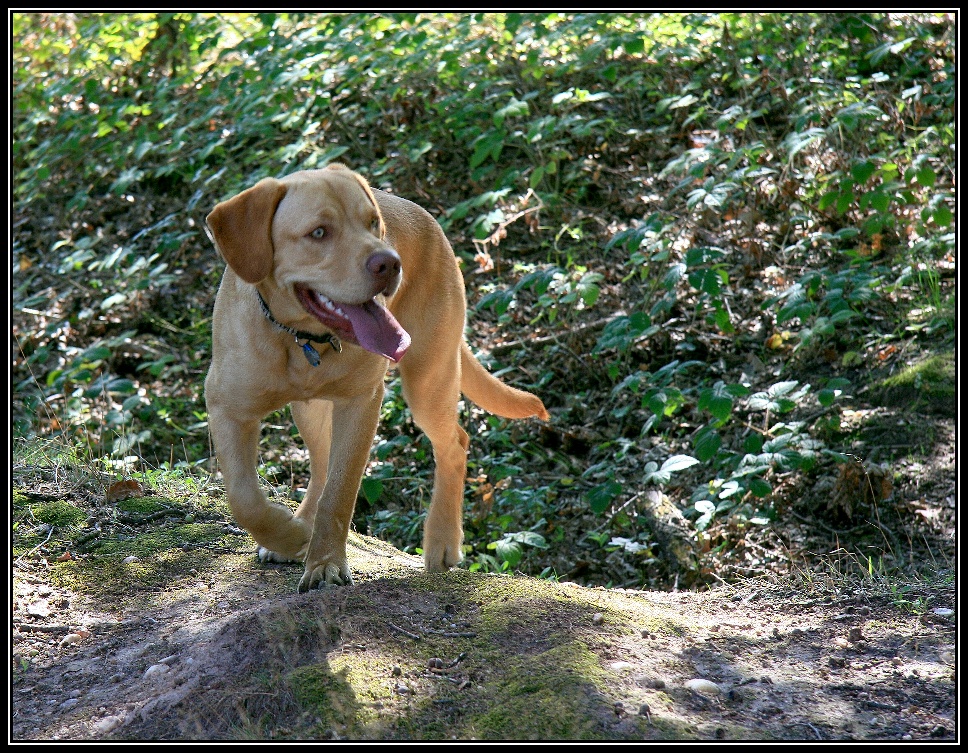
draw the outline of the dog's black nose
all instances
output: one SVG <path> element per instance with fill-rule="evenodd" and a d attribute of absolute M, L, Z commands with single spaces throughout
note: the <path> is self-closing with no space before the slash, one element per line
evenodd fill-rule
<path fill-rule="evenodd" d="M 367 260 L 367 267 L 381 291 L 393 286 L 399 276 L 401 268 L 401 260 L 396 253 L 388 249 L 384 249 L 373 253 Z"/>

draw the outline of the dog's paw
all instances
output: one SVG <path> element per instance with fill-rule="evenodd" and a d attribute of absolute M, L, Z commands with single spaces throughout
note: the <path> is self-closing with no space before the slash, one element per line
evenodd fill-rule
<path fill-rule="evenodd" d="M 306 570 L 298 585 L 298 592 L 303 593 L 321 586 L 330 586 L 352 585 L 353 581 L 347 564 L 343 562 L 342 564 L 329 563 L 313 566 L 307 565 Z"/>
<path fill-rule="evenodd" d="M 441 541 L 434 545 L 427 545 L 425 541 L 424 552 L 425 571 L 430 572 L 445 572 L 455 565 L 459 564 L 462 559 L 462 553 L 460 543 L 449 545 L 443 544 Z"/>
<path fill-rule="evenodd" d="M 271 563 L 297 563 L 302 561 L 303 556 L 297 555 L 294 557 L 289 557 L 261 546 L 258 549 L 258 558 L 260 562 L 264 564 Z"/>
<path fill-rule="evenodd" d="M 424 559 L 425 568 L 427 572 L 445 572 L 462 561 L 463 557 L 462 547 L 463 539 L 463 533 L 459 518 L 454 519 L 444 515 L 434 514 L 436 503 L 432 506 L 425 525 L 423 541 Z"/>

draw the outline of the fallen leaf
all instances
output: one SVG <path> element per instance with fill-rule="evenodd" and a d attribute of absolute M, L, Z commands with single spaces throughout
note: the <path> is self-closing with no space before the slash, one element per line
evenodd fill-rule
<path fill-rule="evenodd" d="M 144 490 L 142 486 L 138 481 L 132 480 L 126 480 L 113 483 L 108 488 L 106 492 L 106 501 L 111 503 L 130 498 L 140 497 L 144 496 Z"/>
<path fill-rule="evenodd" d="M 766 342 L 767 347 L 771 349 L 776 349 L 782 347 L 783 343 L 783 339 L 781 335 L 777 333 L 775 333 L 768 338 Z"/>

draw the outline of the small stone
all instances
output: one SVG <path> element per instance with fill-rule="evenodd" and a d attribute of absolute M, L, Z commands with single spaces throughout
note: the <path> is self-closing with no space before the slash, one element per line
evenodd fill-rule
<path fill-rule="evenodd" d="M 700 678 L 694 678 L 685 683 L 687 688 L 694 692 L 707 697 L 712 697 L 719 696 L 722 692 L 719 686 L 715 682 Z"/>
<path fill-rule="evenodd" d="M 59 707 L 62 710 L 67 710 L 75 706 L 79 703 L 79 698 L 69 698 L 60 704 Z"/>
<path fill-rule="evenodd" d="M 402 674 L 402 668 L 398 665 L 393 665 L 391 672 L 392 676 L 396 677 L 400 677 Z"/>
<path fill-rule="evenodd" d="M 134 563 L 140 561 L 138 556 L 132 555 L 123 559 L 122 562 L 124 564 L 129 564 Z"/>
<path fill-rule="evenodd" d="M 123 717 L 111 715 L 104 718 L 94 724 L 94 730 L 101 734 L 106 734 L 117 728 L 123 722 Z"/>
<path fill-rule="evenodd" d="M 68 634 L 60 641 L 59 646 L 65 646 L 70 645 L 78 643 L 83 640 L 83 636 L 75 632 L 73 632 Z"/>
<path fill-rule="evenodd" d="M 43 600 L 37 600 L 28 605 L 27 609 L 27 613 L 32 616 L 41 617 L 48 617 L 50 614 L 49 604 Z"/>
<path fill-rule="evenodd" d="M 428 668 L 432 670 L 435 669 L 443 669 L 445 665 L 444 661 L 437 657 L 433 657 L 428 660 Z"/>
<path fill-rule="evenodd" d="M 149 679 L 156 678 L 168 673 L 170 669 L 166 664 L 159 663 L 151 666 L 146 670 L 143 676 L 143 679 Z"/>
<path fill-rule="evenodd" d="M 604 615 L 601 613 L 595 613 L 592 618 L 592 624 L 597 626 L 603 624 L 604 620 Z"/>
<path fill-rule="evenodd" d="M 863 640 L 863 635 L 862 630 L 859 626 L 851 627 L 848 633 L 848 638 L 850 642 L 856 643 L 859 641 Z"/>
<path fill-rule="evenodd" d="M 631 668 L 633 664 L 627 661 L 615 661 L 617 662 L 612 662 L 609 666 L 611 670 L 619 671 Z"/>
<path fill-rule="evenodd" d="M 650 716 L 650 708 L 648 704 L 644 703 L 640 705 L 638 713 L 641 716 Z"/>

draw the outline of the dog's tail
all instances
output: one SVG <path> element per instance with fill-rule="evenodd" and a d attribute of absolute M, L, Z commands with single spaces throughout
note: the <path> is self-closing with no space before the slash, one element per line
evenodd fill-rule
<path fill-rule="evenodd" d="M 492 375 L 478 362 L 465 341 L 461 348 L 461 390 L 464 395 L 477 405 L 490 413 L 506 418 L 517 419 L 536 417 L 548 421 L 549 415 L 541 400 L 533 394 L 508 386 Z"/>

